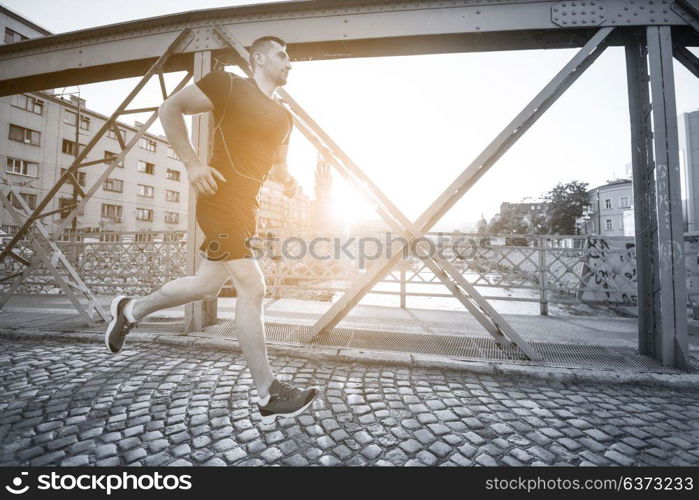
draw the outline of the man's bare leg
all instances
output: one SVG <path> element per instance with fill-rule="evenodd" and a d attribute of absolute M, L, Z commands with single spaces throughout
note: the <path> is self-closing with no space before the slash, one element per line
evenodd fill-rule
<path fill-rule="evenodd" d="M 194 301 L 212 299 L 217 297 L 222 287 L 229 277 L 229 272 L 224 261 L 212 261 L 202 258 L 195 275 L 176 279 L 167 283 L 155 292 L 147 296 L 134 299 L 132 313 L 134 319 L 138 321 L 147 315 L 162 309 L 174 307 Z"/>
<path fill-rule="evenodd" d="M 256 260 L 250 259 L 237 259 L 224 262 L 233 279 L 237 294 L 236 307 L 236 328 L 238 340 L 251 373 L 260 398 L 266 398 L 270 386 L 275 379 L 267 357 L 263 317 L 263 302 L 265 294 L 265 284 L 264 277 Z"/>

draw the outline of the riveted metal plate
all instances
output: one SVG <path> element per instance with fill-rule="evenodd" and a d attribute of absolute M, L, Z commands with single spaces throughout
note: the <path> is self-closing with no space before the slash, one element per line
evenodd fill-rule
<path fill-rule="evenodd" d="M 606 18 L 606 9 L 604 4 L 597 0 L 577 0 L 575 1 L 565 1 L 554 4 L 551 9 L 551 17 L 553 22 L 558 25 L 564 27 L 580 27 L 597 26 L 603 23 Z"/>
<path fill-rule="evenodd" d="M 608 22 L 612 25 L 644 25 L 675 24 L 682 21 L 670 8 L 672 0 L 628 0 L 625 2 L 616 2 L 607 4 L 606 11 Z"/>

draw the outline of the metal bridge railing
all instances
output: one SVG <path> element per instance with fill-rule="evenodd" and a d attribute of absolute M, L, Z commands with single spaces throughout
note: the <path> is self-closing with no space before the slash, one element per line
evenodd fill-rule
<path fill-rule="evenodd" d="M 395 305 L 406 307 L 418 303 L 420 297 L 448 297 L 452 296 L 416 253 L 418 249 L 436 252 L 449 261 L 489 300 L 539 303 L 540 314 L 548 314 L 549 304 L 579 304 L 601 306 L 632 312 L 637 303 L 635 249 L 633 237 L 525 235 L 485 235 L 458 233 L 429 233 L 422 246 L 407 254 L 405 259 L 372 290 L 372 295 L 396 296 Z M 357 235 L 302 232 L 271 233 L 251 242 L 267 280 L 268 294 L 274 297 L 329 301 L 342 292 L 384 252 L 394 236 L 376 232 Z M 68 232 L 58 244 L 73 263 L 88 287 L 96 294 L 113 295 L 118 293 L 141 295 L 151 292 L 170 280 L 185 275 L 186 237 L 185 232 Z M 699 235 L 687 235 L 685 239 L 687 267 L 688 307 L 699 312 Z M 19 288 L 19 293 L 40 294 L 60 293 L 47 270 L 40 268 Z M 5 259 L 3 276 L 23 270 L 14 260 Z M 24 258 L 31 259 L 32 253 L 27 240 L 16 249 Z M 11 282 L 0 283 L 0 291 L 8 290 Z M 222 295 L 234 294 L 229 288 Z"/>

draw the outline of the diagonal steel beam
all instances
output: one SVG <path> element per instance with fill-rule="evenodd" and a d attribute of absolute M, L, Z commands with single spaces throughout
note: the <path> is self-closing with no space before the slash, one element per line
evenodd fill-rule
<path fill-rule="evenodd" d="M 12 286 L 9 293 L 5 294 L 0 302 L 2 307 L 21 284 L 37 267 L 37 260 L 43 262 L 47 269 L 63 292 L 69 299 L 84 321 L 90 326 L 94 326 L 91 310 L 96 305 L 97 313 L 106 322 L 108 318 L 106 313 L 98 304 L 89 290 L 84 284 L 75 270 L 55 244 L 49 240 L 48 234 L 41 224 L 37 222 L 36 227 L 39 232 L 38 236 L 32 238 L 32 247 L 36 257 L 32 263 Z M 17 210 L 12 206 L 5 194 L 0 194 L 0 202 L 18 225 L 22 222 L 22 218 Z M 28 214 L 31 210 L 24 199 L 20 197 L 18 192 L 9 184 L 11 190 L 19 200 L 23 211 Z M 79 289 L 88 300 L 88 308 L 84 307 L 74 292 L 72 288 Z M 58 269 L 59 262 L 73 279 L 72 283 L 63 276 Z M 42 246 L 41 238 L 48 244 L 52 252 L 50 255 Z"/>
<path fill-rule="evenodd" d="M 370 203 L 376 205 L 379 213 L 393 230 L 401 232 L 407 231 L 406 236 L 413 238 L 419 238 L 425 235 L 413 226 L 411 222 L 329 136 L 312 119 L 294 99 L 281 89 L 278 94 L 292 110 L 297 126 L 304 134 L 339 172 L 356 187 L 360 193 L 368 198 Z M 522 350 L 530 359 L 539 360 L 541 356 L 525 342 L 468 282 L 449 262 L 435 256 L 426 260 L 426 264 L 443 283 L 501 345 L 509 342 L 502 333 L 506 333 Z M 251 76 L 251 70 L 246 63 L 248 56 L 246 49 L 224 28 L 218 26 L 215 31 L 235 49 L 243 62 L 242 67 Z"/>
<path fill-rule="evenodd" d="M 438 256 L 434 256 L 423 260 L 425 264 L 493 337 L 499 345 L 509 344 L 503 333 L 508 337 L 532 360 L 541 360 L 540 354 L 531 348 L 499 314 L 487 302 L 451 263 Z M 296 126 L 317 148 L 328 162 L 333 165 L 348 182 L 358 188 L 358 192 L 370 203 L 377 205 L 377 212 L 388 224 L 392 230 L 402 233 L 407 230 L 409 236 L 418 237 L 422 236 L 397 208 L 395 214 L 403 220 L 402 228 L 393 218 L 392 214 L 387 212 L 373 196 L 365 190 L 344 164 L 337 159 L 320 141 L 318 137 L 299 119 L 295 118 Z M 302 340 L 309 341 L 313 338 L 309 335 Z"/>
<path fill-rule="evenodd" d="M 538 119 L 602 53 L 608 44 L 613 28 L 601 28 L 569 62 L 510 123 L 491 143 L 417 220 L 413 226 L 426 233 L 466 192 Z M 400 260 L 402 245 L 398 244 L 392 258 L 382 261 L 377 261 L 339 300 L 335 302 L 309 331 L 308 336 L 314 336 L 333 328 Z"/>
<path fill-rule="evenodd" d="M 678 60 L 682 64 L 692 73 L 699 79 L 699 59 L 690 51 L 686 47 L 673 43 L 673 54 L 674 58 Z"/>

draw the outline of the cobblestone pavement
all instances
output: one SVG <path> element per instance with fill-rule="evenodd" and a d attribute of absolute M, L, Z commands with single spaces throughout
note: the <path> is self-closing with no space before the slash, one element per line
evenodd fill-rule
<path fill-rule="evenodd" d="M 271 356 L 272 365 L 283 377 L 300 385 L 316 383 L 323 391 L 309 413 L 262 427 L 254 400 L 256 394 L 241 354 L 145 343 L 129 346 L 119 355 L 109 355 L 103 345 L 68 342 L 0 339 L 0 465 L 118 466 L 125 465 L 377 465 L 699 465 L 699 393 L 628 385 L 566 384 L 434 370 L 359 365 Z"/>

